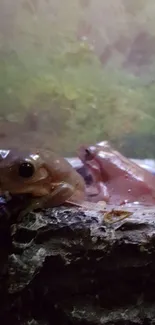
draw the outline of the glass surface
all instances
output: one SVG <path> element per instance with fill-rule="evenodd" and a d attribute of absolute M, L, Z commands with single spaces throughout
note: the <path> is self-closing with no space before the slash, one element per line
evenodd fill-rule
<path fill-rule="evenodd" d="M 155 158 L 155 26 L 155 0 L 149 0 L 19 0 L 0 0 L 0 143 L 1 147 L 19 146 L 31 148 L 35 147 L 52 149 L 66 156 L 74 156 L 79 145 L 84 144 L 93 144 L 99 141 L 108 140 L 120 151 L 128 157 L 137 158 Z"/>

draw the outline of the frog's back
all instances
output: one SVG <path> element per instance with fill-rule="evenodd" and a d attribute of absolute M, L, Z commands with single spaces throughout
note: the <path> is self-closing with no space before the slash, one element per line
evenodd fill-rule
<path fill-rule="evenodd" d="M 47 169 L 50 175 L 53 182 L 61 182 L 61 181 L 69 183 L 73 185 L 74 186 L 76 185 L 84 189 L 85 185 L 84 181 L 82 177 L 71 165 L 64 157 L 61 157 L 57 154 L 55 152 L 46 150 L 40 155 L 42 160 L 43 161 L 44 161 L 45 166 Z"/>

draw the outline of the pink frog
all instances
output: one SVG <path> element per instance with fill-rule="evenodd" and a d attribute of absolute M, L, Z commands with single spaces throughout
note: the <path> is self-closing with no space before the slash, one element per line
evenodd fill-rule
<path fill-rule="evenodd" d="M 97 144 L 97 145 L 86 147 L 83 146 L 78 150 L 79 156 L 86 168 L 90 170 L 93 180 L 93 184 L 88 191 L 88 196 L 91 201 L 96 202 L 103 200 L 112 205 L 123 205 L 127 203 L 134 203 L 146 205 L 155 205 L 155 176 L 148 171 L 139 166 L 125 157 L 120 153 L 113 149 L 107 141 L 102 142 Z"/>

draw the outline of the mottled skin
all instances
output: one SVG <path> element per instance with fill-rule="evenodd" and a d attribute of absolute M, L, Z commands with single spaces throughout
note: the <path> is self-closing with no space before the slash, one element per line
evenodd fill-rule
<path fill-rule="evenodd" d="M 12 149 L 10 150 L 0 150 L 0 188 L 1 194 L 8 192 L 13 195 L 16 194 L 30 194 L 32 198 L 31 204 L 26 211 L 27 212 L 36 208 L 59 206 L 65 202 L 71 202 L 75 203 L 82 202 L 85 198 L 85 183 L 83 179 L 64 158 L 58 156 L 53 152 L 44 150 L 43 152 L 30 152 L 23 150 Z M 34 166 L 34 174 L 30 177 L 24 178 L 19 175 L 19 168 L 23 162 L 28 162 Z"/>
<path fill-rule="evenodd" d="M 90 170 L 94 180 L 94 184 L 98 190 L 98 195 L 94 196 L 94 201 L 105 200 L 109 204 L 119 205 L 127 203 L 139 202 L 140 204 L 149 205 L 147 204 L 155 205 L 155 176 L 150 173 L 149 171 L 145 170 L 139 166 L 122 155 L 111 147 L 107 141 L 104 141 L 94 146 L 86 147 L 82 146 L 79 150 L 79 157 L 87 168 Z"/>

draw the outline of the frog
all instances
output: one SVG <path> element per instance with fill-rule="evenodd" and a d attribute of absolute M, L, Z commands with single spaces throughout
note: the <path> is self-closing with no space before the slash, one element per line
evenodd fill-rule
<path fill-rule="evenodd" d="M 0 149 L 0 195 L 7 193 L 14 195 L 22 195 L 27 194 L 31 196 L 30 204 L 22 215 L 27 213 L 32 210 L 42 208 L 59 206 L 66 202 L 79 206 L 80 206 L 85 199 L 85 183 L 82 177 L 71 165 L 65 158 L 61 157 L 53 151 L 47 150 L 27 150 L 15 148 L 9 149 Z"/>
<path fill-rule="evenodd" d="M 78 156 L 84 164 L 86 168 L 90 170 L 94 183 L 98 191 L 98 195 L 94 196 L 94 201 L 98 201 L 98 196 L 107 202 L 107 204 L 111 204 L 117 206 L 124 205 L 132 203 L 134 204 L 153 205 L 155 204 L 155 175 L 151 174 L 149 171 L 144 169 L 140 166 L 135 163 L 113 148 L 109 141 L 103 141 L 94 145 L 85 145 L 81 146 L 78 150 Z"/>

